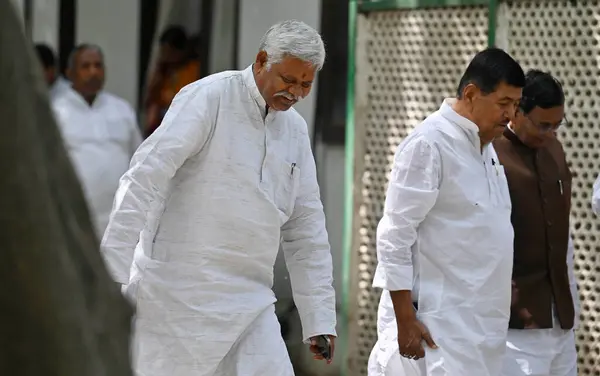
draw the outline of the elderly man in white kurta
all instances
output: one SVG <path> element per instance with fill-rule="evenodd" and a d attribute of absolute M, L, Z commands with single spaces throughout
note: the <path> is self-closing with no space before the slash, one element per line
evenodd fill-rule
<path fill-rule="evenodd" d="M 524 83 L 524 73 L 520 66 L 504 51 L 495 48 L 482 51 L 474 57 L 460 81 L 456 99 L 446 99 L 439 110 L 424 120 L 398 148 L 395 156 L 385 203 L 384 214 L 377 231 L 378 264 L 373 285 L 384 289 L 378 311 L 378 341 L 373 350 L 369 362 L 369 376 L 500 376 L 510 312 L 513 236 L 511 221 L 511 203 L 505 173 L 490 142 L 501 134 L 516 110 Z"/>
<path fill-rule="evenodd" d="M 141 142 L 141 136 L 132 107 L 124 100 L 103 90 L 104 80 L 104 63 L 102 53 L 98 46 L 82 45 L 74 50 L 69 59 L 68 74 L 73 86 L 67 86 L 53 99 L 52 104 L 62 136 L 80 181 L 87 201 L 98 238 L 102 237 L 107 226 L 120 177 L 127 171 L 131 157 Z"/>
<path fill-rule="evenodd" d="M 215 74 L 187 86 L 178 93 L 158 129 L 142 145 L 133 157 L 129 171 L 122 178 L 109 225 L 102 242 L 102 252 L 113 275 L 136 305 L 134 358 L 135 370 L 139 376 L 207 376 L 266 375 L 289 376 L 294 374 L 274 311 L 273 267 L 281 241 L 290 274 L 294 296 L 302 322 L 304 342 L 310 343 L 319 335 L 334 337 L 336 320 L 334 291 L 332 285 L 332 263 L 306 122 L 291 106 L 308 94 L 315 76 L 325 59 L 324 45 L 318 33 L 300 21 L 285 21 L 270 28 L 263 38 L 254 64 L 243 71 L 232 71 Z"/>

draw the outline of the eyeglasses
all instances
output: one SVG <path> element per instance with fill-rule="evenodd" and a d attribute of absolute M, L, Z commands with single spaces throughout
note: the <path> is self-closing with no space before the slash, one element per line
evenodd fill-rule
<path fill-rule="evenodd" d="M 523 114 L 528 120 L 531 125 L 535 127 L 538 131 L 542 133 L 555 132 L 560 128 L 563 127 L 568 127 L 569 123 L 566 117 L 566 115 L 560 123 L 556 125 L 548 124 L 547 123 L 543 124 L 539 124 L 534 122 L 527 114 Z"/>

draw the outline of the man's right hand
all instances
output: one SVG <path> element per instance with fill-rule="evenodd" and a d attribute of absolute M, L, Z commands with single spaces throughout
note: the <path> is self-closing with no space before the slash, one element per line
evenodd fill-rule
<path fill-rule="evenodd" d="M 425 351 L 423 345 L 423 340 L 431 349 L 436 349 L 438 348 L 424 324 L 420 322 L 414 315 L 413 317 L 397 321 L 398 333 L 398 342 L 400 355 L 406 358 L 413 359 L 422 359 L 425 355 Z"/>

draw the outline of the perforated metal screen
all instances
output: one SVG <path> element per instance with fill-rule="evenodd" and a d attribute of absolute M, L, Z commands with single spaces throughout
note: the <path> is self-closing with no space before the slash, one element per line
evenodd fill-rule
<path fill-rule="evenodd" d="M 566 112 L 571 125 L 559 133 L 574 174 L 571 223 L 574 232 L 576 251 L 576 269 L 582 306 L 581 324 L 578 334 L 578 342 L 580 362 L 578 374 L 600 376 L 600 219 L 595 217 L 590 208 L 593 182 L 600 169 L 600 1 L 578 0 L 574 1 L 513 1 L 505 4 L 505 19 L 498 22 L 508 25 L 507 36 L 508 41 L 507 50 L 526 68 L 536 68 L 546 70 L 560 78 L 563 83 L 567 97 Z"/>
<path fill-rule="evenodd" d="M 396 147 L 413 128 L 428 115 L 438 109 L 445 97 L 453 96 L 460 77 L 473 55 L 479 50 L 485 48 L 487 41 L 487 7 L 470 7 L 418 10 L 404 10 L 369 13 L 358 31 L 358 38 L 367 39 L 361 42 L 362 49 L 357 52 L 357 71 L 368 76 L 366 105 L 362 109 L 367 113 L 357 114 L 357 140 L 360 152 L 355 158 L 357 169 L 362 177 L 361 192 L 355 205 L 357 214 L 355 220 L 359 235 L 353 245 L 354 269 L 356 273 L 353 292 L 356 305 L 351 325 L 358 326 L 351 329 L 350 366 L 351 375 L 367 375 L 366 367 L 369 354 L 376 340 L 376 315 L 380 292 L 372 289 L 371 284 L 376 263 L 375 236 L 377 223 L 381 217 L 388 177 Z"/>
<path fill-rule="evenodd" d="M 353 280 L 350 339 L 350 375 L 365 375 L 368 357 L 376 338 L 376 316 L 379 292 L 372 289 L 371 284 L 376 262 L 375 242 L 376 226 L 381 216 L 390 168 L 396 146 L 426 116 L 437 109 L 444 97 L 453 95 L 458 80 L 471 57 L 479 50 L 485 48 L 487 40 L 487 10 L 484 6 L 413 10 L 400 10 L 370 13 L 363 18 L 358 31 L 357 72 L 368 76 L 362 88 L 357 87 L 357 96 L 365 96 L 357 107 L 355 172 L 362 178 L 359 192 L 355 196 L 355 227 L 358 231 L 353 244 Z M 590 204 L 593 182 L 600 169 L 600 0 L 555 1 L 535 0 L 517 0 L 501 4 L 498 22 L 499 45 L 507 49 L 526 68 L 536 68 L 550 71 L 563 81 L 567 97 L 567 115 L 571 125 L 560 132 L 574 176 L 572 221 L 576 250 L 576 269 L 582 306 L 581 324 L 578 333 L 580 363 L 579 374 L 600 376 L 600 220 L 591 213 Z"/>

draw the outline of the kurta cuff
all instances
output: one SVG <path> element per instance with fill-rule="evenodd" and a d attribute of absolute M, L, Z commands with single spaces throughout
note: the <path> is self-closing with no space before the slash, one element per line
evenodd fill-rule
<path fill-rule="evenodd" d="M 336 329 L 336 311 L 325 308 L 314 310 L 305 315 L 301 315 L 300 317 L 302 325 L 303 337 L 303 342 L 307 344 L 310 343 L 310 338 L 321 335 L 330 335 L 337 336 Z"/>
<path fill-rule="evenodd" d="M 412 290 L 413 288 L 413 265 L 393 265 L 382 263 L 380 262 L 377 266 L 373 282 L 373 287 L 381 288 L 389 291 Z"/>

